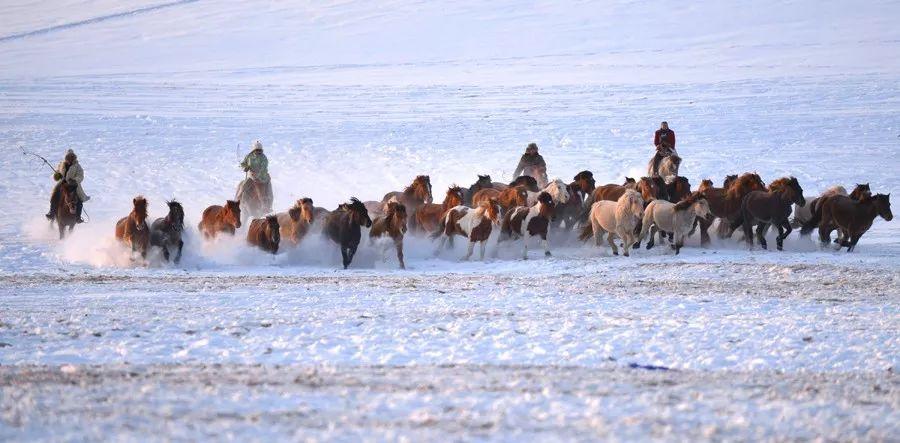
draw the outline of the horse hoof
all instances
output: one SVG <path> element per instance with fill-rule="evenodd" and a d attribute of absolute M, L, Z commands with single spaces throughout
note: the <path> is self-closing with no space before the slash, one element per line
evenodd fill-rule
<path fill-rule="evenodd" d="M 551 257 L 552 255 L 549 251 L 545 251 L 545 257 Z"/>

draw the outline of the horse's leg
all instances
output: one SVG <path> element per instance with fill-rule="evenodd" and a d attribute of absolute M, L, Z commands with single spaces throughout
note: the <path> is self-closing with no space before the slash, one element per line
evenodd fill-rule
<path fill-rule="evenodd" d="M 630 256 L 630 250 L 634 243 L 634 238 L 632 237 L 633 233 L 630 232 L 626 229 L 619 229 L 620 232 L 617 233 L 622 239 L 623 254 L 626 258 Z"/>
<path fill-rule="evenodd" d="M 552 255 L 550 251 L 548 237 L 548 233 L 544 232 L 541 237 L 541 241 L 545 252 L 545 257 L 549 257 Z"/>
<path fill-rule="evenodd" d="M 712 220 L 704 217 L 705 218 L 698 218 L 699 227 L 700 227 L 701 242 L 701 246 L 705 247 L 709 245 L 711 240 L 709 235 L 708 230 L 712 223 Z"/>
<path fill-rule="evenodd" d="M 637 223 L 633 232 L 634 232 L 636 240 L 633 242 L 632 247 L 635 248 L 640 248 L 640 237 L 639 235 L 643 228 L 643 219 L 641 218 L 642 219 L 638 219 Z"/>
<path fill-rule="evenodd" d="M 469 260 L 474 250 L 475 242 L 470 239 L 467 246 L 467 253 L 465 256 L 463 260 L 465 261 Z"/>
<path fill-rule="evenodd" d="M 440 252 L 444 248 L 447 241 L 447 236 L 442 234 L 440 243 L 438 247 L 434 252 L 434 255 L 437 256 Z"/>
<path fill-rule="evenodd" d="M 650 249 L 655 245 L 655 241 L 657 230 L 656 224 L 652 224 L 650 228 L 650 234 L 648 242 L 646 246 L 646 249 Z"/>
<path fill-rule="evenodd" d="M 751 249 L 753 245 L 753 226 L 752 221 L 748 215 L 743 218 L 743 230 L 745 238 L 745 241 Z M 724 218 L 720 220 L 725 220 Z"/>
<path fill-rule="evenodd" d="M 614 238 L 615 236 L 612 232 L 608 232 L 607 235 L 607 241 L 610 246 L 612 249 L 613 255 L 619 256 L 618 250 L 618 248 L 615 244 Z"/>
<path fill-rule="evenodd" d="M 64 239 L 65 231 L 66 226 L 60 221 L 57 221 L 58 228 L 59 232 L 59 239 L 62 240 Z"/>
<path fill-rule="evenodd" d="M 850 238 L 852 239 L 850 239 L 847 252 L 851 252 L 855 249 L 856 245 L 861 237 L 862 236 L 861 232 L 860 234 L 853 234 Z"/>
<path fill-rule="evenodd" d="M 777 227 L 779 227 L 778 250 L 783 250 L 783 240 L 789 236 L 793 229 L 790 222 L 786 219 L 781 221 L 781 225 Z M 783 227 L 783 232 L 781 231 Z"/>
<path fill-rule="evenodd" d="M 603 231 L 598 221 L 591 219 L 592 228 L 594 233 L 595 245 L 599 247 L 601 244 L 603 235 Z"/>
<path fill-rule="evenodd" d="M 756 233 L 757 239 L 763 249 L 767 249 L 767 243 L 765 238 L 765 234 L 767 230 L 768 225 L 763 222 L 759 222 L 757 226 Z"/>
<path fill-rule="evenodd" d="M 169 255 L 168 247 L 164 244 L 162 247 L 163 256 L 166 262 L 168 262 L 170 258 L 170 253 Z"/>
<path fill-rule="evenodd" d="M 394 241 L 395 246 L 398 260 L 400 265 L 400 269 L 405 269 L 404 255 L 403 250 L 403 239 L 399 238 Z"/>
<path fill-rule="evenodd" d="M 342 259 L 343 269 L 347 269 L 350 263 L 350 259 L 348 255 L 349 253 L 349 248 L 346 248 L 348 247 L 342 245 L 340 249 L 341 249 Z"/>
<path fill-rule="evenodd" d="M 675 236 L 675 242 L 674 244 L 675 254 L 678 255 L 680 254 L 680 250 L 683 246 L 685 241 L 685 234 L 679 232 L 677 236 Z"/>
<path fill-rule="evenodd" d="M 184 243 L 180 238 L 177 245 L 178 247 L 174 261 L 175 265 L 179 264 L 182 256 L 182 252 Z"/>
<path fill-rule="evenodd" d="M 480 243 L 480 261 L 484 261 L 486 251 L 487 241 L 488 240 L 482 240 Z"/>
<path fill-rule="evenodd" d="M 349 248 L 349 254 L 348 266 L 352 261 L 354 257 L 358 247 L 358 243 L 354 244 L 352 242 Z"/>
<path fill-rule="evenodd" d="M 830 242 L 830 236 L 831 232 L 834 228 L 823 220 L 820 224 L 818 228 L 820 244 L 822 248 L 826 247 Z"/>
<path fill-rule="evenodd" d="M 526 231 L 522 237 L 523 247 L 523 260 L 527 260 L 528 258 L 528 240 L 529 240 L 531 236 L 529 232 L 528 233 L 526 228 Z"/>

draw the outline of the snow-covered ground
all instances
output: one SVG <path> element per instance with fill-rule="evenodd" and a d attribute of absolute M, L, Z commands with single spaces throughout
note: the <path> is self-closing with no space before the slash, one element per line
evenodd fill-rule
<path fill-rule="evenodd" d="M 0 4 L 0 150 L 0 439 L 146 438 L 149 431 L 185 440 L 216 436 L 369 439 L 706 439 L 890 439 L 899 434 L 900 383 L 900 225 L 878 219 L 853 254 L 823 250 L 793 234 L 783 252 L 748 250 L 734 239 L 701 250 L 695 237 L 677 258 L 663 247 L 621 258 L 565 235 L 551 235 L 552 258 L 521 261 L 519 245 L 489 246 L 488 262 L 459 262 L 464 246 L 434 255 L 435 245 L 425 238 L 408 239 L 406 272 L 364 244 L 350 271 L 340 270 L 338 249 L 315 234 L 298 247 L 273 257 L 246 246 L 242 237 L 204 243 L 194 230 L 202 209 L 230 197 L 243 174 L 236 165 L 251 141 L 261 138 L 269 158 L 278 209 L 305 195 L 329 209 L 351 196 L 372 200 L 406 185 L 417 174 L 430 174 L 438 201 L 449 184 L 470 185 L 480 173 L 506 182 L 525 144 L 537 141 L 553 176 L 568 180 L 580 170 L 592 170 L 601 184 L 641 175 L 652 152 L 651 133 L 663 118 L 677 131 L 683 172 L 695 186 L 702 179 L 755 170 L 766 180 L 796 175 L 808 197 L 832 185 L 869 182 L 874 192 L 897 193 L 900 116 L 900 8 L 896 2 L 799 2 L 735 7 L 716 1 L 673 6 L 664 2 L 542 3 L 331 2 L 73 1 Z M 166 199 L 177 198 L 186 208 L 188 237 L 183 265 L 134 265 L 112 237 L 115 220 L 127 214 L 137 193 L 149 198 L 151 217 L 163 217 Z M 85 167 L 89 222 L 62 243 L 42 218 L 51 184 L 46 166 L 19 151 L 20 146 L 57 160 L 71 146 Z"/>

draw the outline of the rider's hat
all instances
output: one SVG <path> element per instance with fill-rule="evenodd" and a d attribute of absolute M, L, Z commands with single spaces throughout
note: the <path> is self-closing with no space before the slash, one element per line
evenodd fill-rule
<path fill-rule="evenodd" d="M 263 148 L 262 143 L 258 140 L 257 140 L 252 144 L 253 150 L 262 150 Z"/>

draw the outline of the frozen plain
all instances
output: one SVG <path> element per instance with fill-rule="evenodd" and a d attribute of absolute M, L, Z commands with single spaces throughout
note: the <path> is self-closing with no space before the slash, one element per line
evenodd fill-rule
<path fill-rule="evenodd" d="M 195 225 L 199 211 L 230 196 L 240 177 L 234 148 L 262 138 L 275 176 L 276 206 L 285 207 L 301 195 L 329 208 L 353 194 L 367 200 L 404 186 L 415 173 L 430 173 L 437 198 L 452 183 L 471 184 L 477 172 L 507 180 L 524 143 L 538 141 L 555 177 L 592 169 L 601 184 L 640 174 L 650 156 L 649 137 L 659 119 L 669 119 L 678 133 L 685 174 L 695 186 L 702 177 L 720 182 L 727 173 L 757 170 L 767 180 L 796 174 L 808 196 L 834 184 L 870 182 L 876 193 L 897 189 L 900 98 L 896 58 L 883 50 L 896 45 L 897 33 L 879 28 L 880 18 L 867 10 L 839 15 L 843 24 L 865 27 L 873 36 L 850 43 L 832 34 L 826 48 L 807 51 L 808 64 L 784 62 L 802 45 L 807 21 L 776 27 L 793 33 L 748 45 L 744 34 L 710 34 L 753 53 L 755 61 L 719 77 L 709 60 L 720 41 L 671 40 L 671 50 L 653 52 L 672 76 L 647 77 L 641 64 L 596 63 L 610 47 L 585 48 L 549 58 L 538 52 L 594 32 L 563 8 L 519 15 L 522 20 L 544 20 L 551 37 L 547 48 L 510 47 L 514 61 L 469 49 L 475 59 L 459 61 L 453 45 L 438 46 L 437 55 L 397 48 L 370 65 L 343 64 L 364 57 L 338 48 L 317 66 L 255 66 L 244 70 L 245 46 L 222 48 L 213 29 L 245 13 L 248 28 L 267 17 L 231 6 L 198 19 L 198 26 L 185 34 L 157 28 L 162 20 L 184 19 L 195 2 L 5 41 L 0 132 L 5 140 L 0 184 L 0 437 L 6 439 L 120 438 L 521 439 L 890 439 L 899 433 L 900 241 L 895 223 L 878 220 L 854 254 L 821 251 L 807 240 L 792 237 L 783 252 L 747 250 L 735 240 L 697 249 L 695 238 L 677 259 L 661 249 L 639 251 L 628 260 L 560 236 L 553 238 L 554 258 L 518 261 L 518 247 L 490 248 L 488 263 L 458 263 L 461 249 L 433 257 L 433 245 L 423 238 L 407 242 L 409 271 L 398 271 L 364 247 L 350 271 L 337 271 L 338 258 L 331 245 L 311 237 L 301 248 L 272 258 L 244 246 L 239 239 L 204 244 L 193 235 L 182 266 L 134 267 L 111 240 L 114 220 L 126 214 L 134 194 L 146 194 L 153 216 L 174 196 L 186 205 L 189 228 Z M 41 165 L 17 152 L 19 145 L 57 158 L 66 146 L 79 152 L 88 176 L 90 222 L 60 244 L 40 217 L 50 185 Z M 392 15 L 367 15 L 367 5 L 336 3 L 319 16 L 337 43 L 367 35 L 365 27 L 392 24 Z M 508 22 L 506 4 L 454 9 L 458 21 L 481 20 L 488 31 L 472 33 L 492 42 Z M 169 38 L 210 49 L 195 60 L 175 57 L 184 69 L 152 61 Z M 131 33 L 144 33 L 146 60 L 119 64 Z M 49 27 L 17 16 L 16 32 Z M 62 73 L 29 61 L 65 61 Z M 652 34 L 632 47 L 659 47 Z M 644 61 L 641 50 L 615 56 Z M 815 51 L 839 55 L 822 64 Z M 342 14 L 367 20 L 341 24 Z M 105 2 L 88 2 L 91 7 L 108 11 Z M 226 53 L 218 67 L 207 58 Z M 851 49 L 861 46 L 871 54 L 864 58 Z"/>

